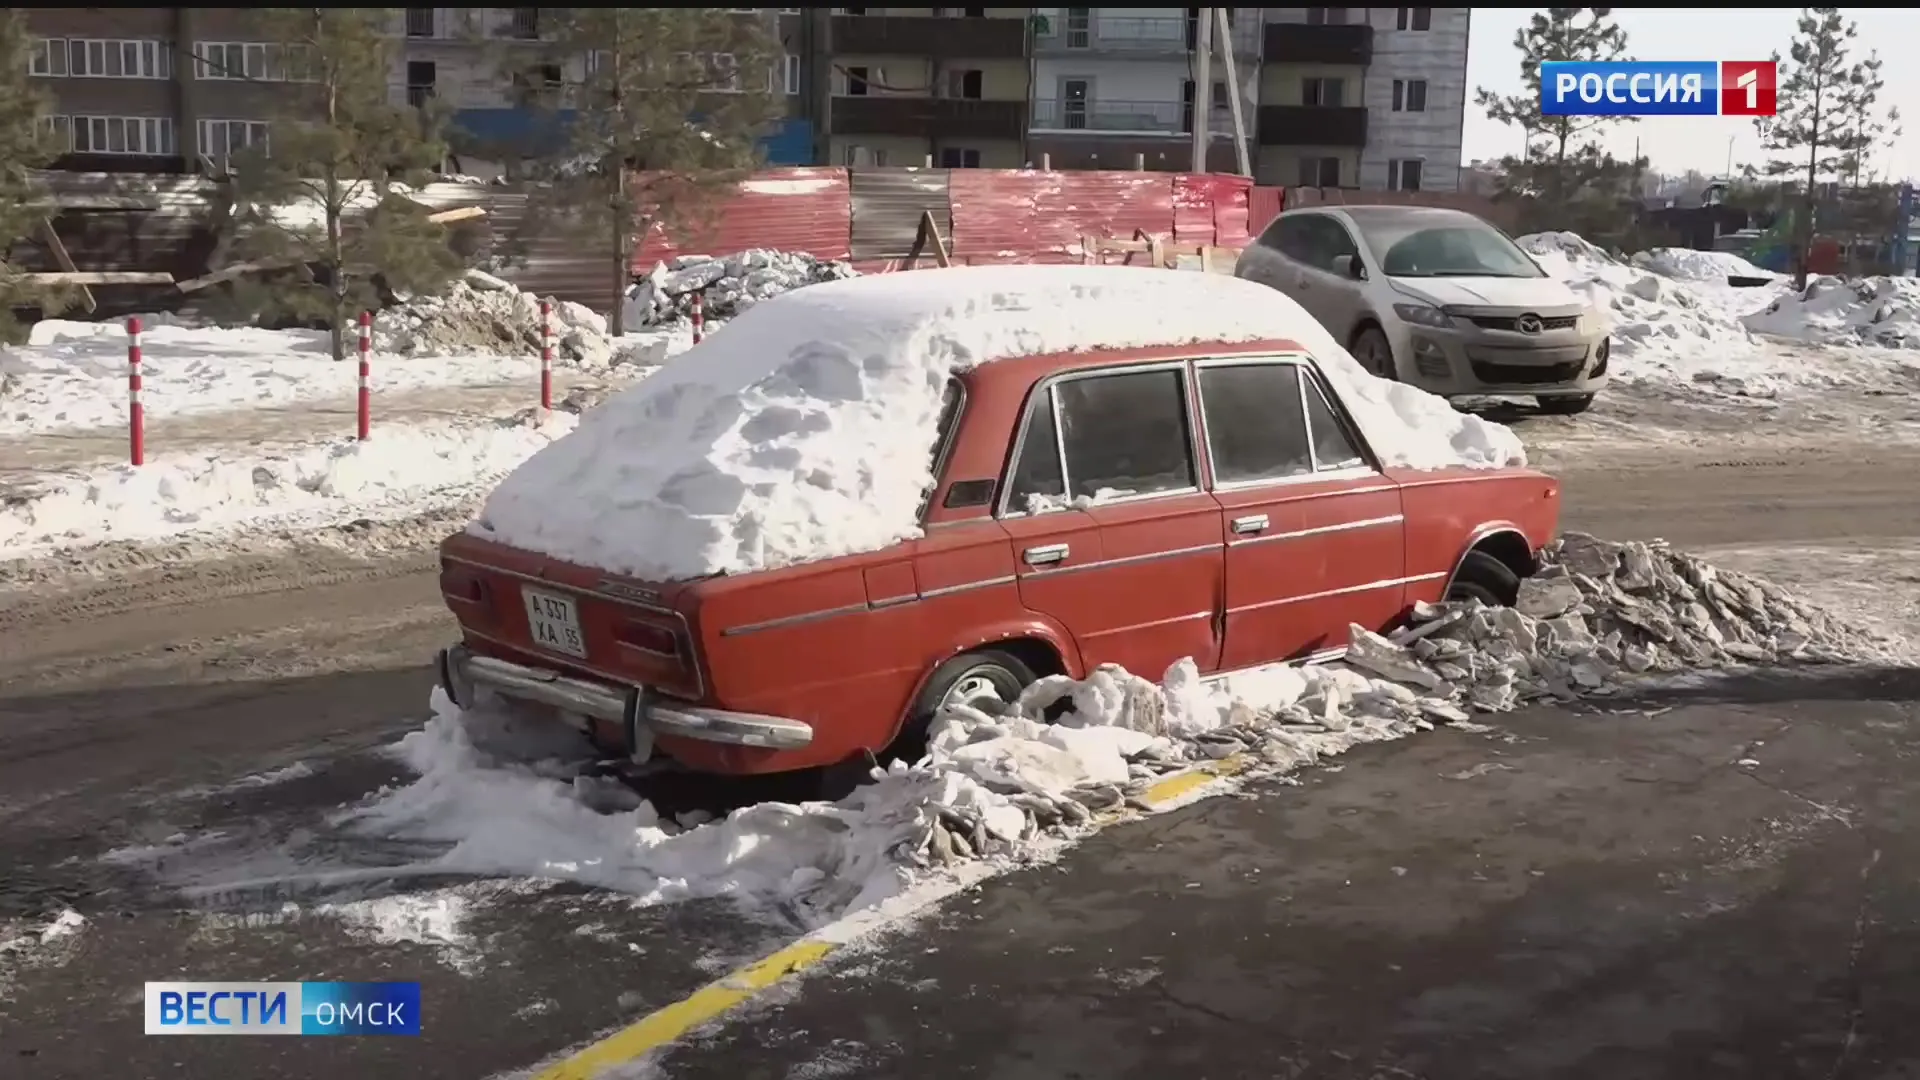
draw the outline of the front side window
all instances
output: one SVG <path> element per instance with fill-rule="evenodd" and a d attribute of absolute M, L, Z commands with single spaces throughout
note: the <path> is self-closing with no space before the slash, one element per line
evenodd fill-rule
<path fill-rule="evenodd" d="M 1009 485 L 1009 511 L 1036 512 L 1086 500 L 1090 503 L 1197 488 L 1182 369 L 1126 372 L 1065 380 L 1038 396 L 1029 412 L 1025 437 Z"/>
<path fill-rule="evenodd" d="M 1313 373 L 1301 366 L 1284 362 L 1203 366 L 1198 375 L 1215 483 L 1221 485 L 1257 483 L 1363 466 L 1368 464 Z"/>

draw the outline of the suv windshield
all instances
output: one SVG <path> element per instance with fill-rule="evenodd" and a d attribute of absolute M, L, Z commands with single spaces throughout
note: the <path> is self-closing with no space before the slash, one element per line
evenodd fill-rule
<path fill-rule="evenodd" d="M 1430 226 L 1407 222 L 1381 222 L 1371 227 L 1362 224 L 1364 238 L 1380 263 L 1384 274 L 1395 277 L 1446 277 L 1469 276 L 1515 278 L 1538 278 L 1546 275 L 1515 243 L 1495 228 L 1478 222 Z"/>

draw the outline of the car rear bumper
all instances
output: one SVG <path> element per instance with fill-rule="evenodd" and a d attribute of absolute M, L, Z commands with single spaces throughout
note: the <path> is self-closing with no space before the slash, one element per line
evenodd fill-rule
<path fill-rule="evenodd" d="M 463 644 L 442 649 L 438 658 L 440 685 L 457 706 L 472 705 L 479 690 L 545 705 L 569 715 L 620 724 L 630 746 L 641 745 L 640 732 L 735 746 L 785 750 L 805 747 L 813 741 L 813 729 L 806 723 L 789 718 L 695 706 L 650 694 L 644 687 L 596 682 L 475 653 Z"/>

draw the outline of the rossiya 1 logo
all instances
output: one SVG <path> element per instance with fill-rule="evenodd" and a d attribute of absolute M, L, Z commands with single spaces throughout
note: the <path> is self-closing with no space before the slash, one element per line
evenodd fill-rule
<path fill-rule="evenodd" d="M 1771 61 L 1689 61 L 1543 62 L 1540 69 L 1542 115 L 1550 116 L 1774 116 L 1777 104 L 1777 65 Z"/>

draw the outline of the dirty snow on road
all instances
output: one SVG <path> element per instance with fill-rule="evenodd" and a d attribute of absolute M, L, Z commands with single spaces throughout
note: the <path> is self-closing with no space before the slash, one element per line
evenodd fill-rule
<path fill-rule="evenodd" d="M 937 719 L 928 759 L 895 764 L 839 803 L 760 803 L 712 820 L 699 812 L 670 817 L 629 789 L 590 773 L 593 755 L 570 729 L 529 724 L 484 707 L 462 711 L 436 692 L 432 719 L 390 749 L 412 779 L 382 788 L 274 848 L 225 834 L 189 835 L 107 856 L 202 899 L 296 884 L 316 892 L 444 877 L 571 882 L 609 891 L 640 905 L 723 897 L 813 927 L 972 866 L 1000 867 L 1045 857 L 1128 807 L 1128 798 L 1171 772 L 1236 755 L 1264 775 L 1283 774 L 1352 748 L 1533 703 L 1619 694 L 1644 678 L 1752 664 L 1802 664 L 1887 659 L 1905 647 L 1848 625 L 1780 588 L 1654 544 L 1613 544 L 1575 535 L 1553 551 L 1548 569 L 1527 583 L 1517 610 L 1454 606 L 1422 610 L 1412 626 L 1386 638 L 1360 630 L 1345 662 L 1317 667 L 1273 666 L 1208 683 L 1184 660 L 1157 680 L 1107 666 L 1080 680 L 1054 676 L 1036 683 L 1004 717 L 953 708 Z M 336 915 L 458 949 L 461 888 Z"/>

